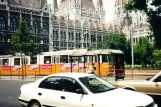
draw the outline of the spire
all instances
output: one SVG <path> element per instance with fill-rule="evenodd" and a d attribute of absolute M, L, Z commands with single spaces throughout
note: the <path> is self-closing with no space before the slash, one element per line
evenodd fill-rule
<path fill-rule="evenodd" d="M 58 5 L 57 0 L 53 0 L 52 7 L 54 12 L 58 10 Z"/>
<path fill-rule="evenodd" d="M 103 3 L 102 0 L 97 0 L 97 8 L 102 8 L 103 7 Z"/>
<path fill-rule="evenodd" d="M 47 5 L 47 0 L 40 0 L 41 4 L 41 8 L 43 8 L 46 3 Z"/>

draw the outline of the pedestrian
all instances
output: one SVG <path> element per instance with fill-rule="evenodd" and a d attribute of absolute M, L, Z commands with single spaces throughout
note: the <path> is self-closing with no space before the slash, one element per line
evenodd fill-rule
<path fill-rule="evenodd" d="M 93 62 L 92 62 L 91 66 L 88 70 L 87 73 L 90 74 L 95 74 L 95 72 L 93 72 L 97 69 L 96 68 Z"/>

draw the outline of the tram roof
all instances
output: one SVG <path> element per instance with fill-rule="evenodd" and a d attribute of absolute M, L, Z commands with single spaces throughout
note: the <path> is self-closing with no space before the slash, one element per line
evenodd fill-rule
<path fill-rule="evenodd" d="M 45 55 L 71 55 L 72 53 L 79 52 L 83 52 L 81 51 L 86 52 L 87 52 L 87 49 L 80 49 L 78 50 L 64 50 L 60 51 L 48 52 L 43 52 L 40 54 Z"/>
<path fill-rule="evenodd" d="M 112 53 L 117 54 L 125 54 L 120 50 L 107 49 L 104 49 L 100 50 L 95 50 L 85 51 L 81 51 L 70 53 L 70 56 L 88 56 L 99 55 L 112 54 Z"/>

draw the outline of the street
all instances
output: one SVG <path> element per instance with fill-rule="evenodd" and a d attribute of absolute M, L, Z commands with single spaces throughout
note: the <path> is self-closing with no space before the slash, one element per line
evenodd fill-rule
<path fill-rule="evenodd" d="M 12 81 L 0 80 L 0 107 L 21 107 L 21 106 L 18 102 L 19 92 L 20 94 L 20 88 L 22 84 L 28 83 L 29 82 L 19 81 Z"/>
<path fill-rule="evenodd" d="M 20 92 L 20 88 L 22 84 L 28 83 L 31 81 L 26 81 L 12 80 L 13 81 L 9 80 L 0 80 L 0 107 L 21 107 L 21 106 L 18 101 L 19 94 Z M 159 103 L 159 100 L 160 98 L 155 97 L 155 101 L 157 102 L 158 105 L 159 104 L 158 106 L 159 107 L 161 106 L 161 103 L 160 105 Z M 110 81 L 111 80 L 113 79 L 111 78 L 109 78 L 110 83 L 111 82 L 112 84 L 112 81 Z"/>

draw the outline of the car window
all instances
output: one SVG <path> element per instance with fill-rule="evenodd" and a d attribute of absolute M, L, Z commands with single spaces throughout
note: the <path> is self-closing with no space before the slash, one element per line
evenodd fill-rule
<path fill-rule="evenodd" d="M 63 91 L 69 92 L 76 93 L 76 90 L 79 89 L 83 89 L 79 83 L 75 80 L 71 78 L 64 78 L 63 81 Z"/>
<path fill-rule="evenodd" d="M 82 77 L 78 79 L 84 84 L 84 87 L 85 85 L 88 89 L 88 90 L 92 92 L 93 93 L 99 93 L 109 91 L 115 89 L 116 87 L 110 83 L 103 79 L 99 77 L 95 76 L 85 76 L 87 77 Z"/>
<path fill-rule="evenodd" d="M 161 75 L 157 77 L 154 81 L 157 82 L 161 82 Z"/>
<path fill-rule="evenodd" d="M 58 91 L 62 90 L 62 78 L 60 77 L 50 77 L 46 79 L 40 83 L 39 88 L 49 89 L 56 90 L 60 90 Z"/>

